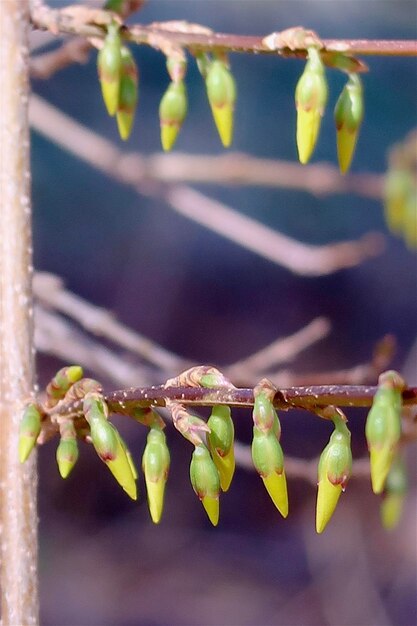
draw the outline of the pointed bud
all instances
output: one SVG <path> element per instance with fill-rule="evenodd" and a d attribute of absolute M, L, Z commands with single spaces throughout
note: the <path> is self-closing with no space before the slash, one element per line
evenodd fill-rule
<path fill-rule="evenodd" d="M 234 443 L 234 426 L 231 417 L 230 407 L 218 405 L 213 407 L 210 417 L 207 424 L 211 431 L 207 435 L 207 443 L 213 460 L 219 473 L 221 489 L 225 492 L 229 489 L 235 469 L 235 463 L 233 443 Z"/>
<path fill-rule="evenodd" d="M 220 60 L 214 60 L 210 65 L 207 71 L 206 82 L 207 94 L 215 123 L 221 140 L 224 147 L 229 147 L 232 141 L 233 131 L 233 119 L 236 96 L 236 87 L 234 78 L 224 61 Z"/>
<path fill-rule="evenodd" d="M 309 160 L 312 154 L 316 144 L 320 128 L 321 121 L 327 101 L 328 91 L 324 68 L 319 51 L 314 48 L 308 48 L 308 59 L 303 73 L 299 80 L 296 88 L 295 97 L 297 112 L 297 144 L 300 162 L 305 165 Z"/>
<path fill-rule="evenodd" d="M 145 477 L 148 497 L 148 505 L 152 520 L 155 524 L 159 523 L 163 511 L 165 487 L 167 481 L 170 464 L 170 454 L 166 442 L 166 438 L 163 431 L 153 428 L 149 432 L 145 449 L 142 460 L 142 466 Z"/>
<path fill-rule="evenodd" d="M 195 492 L 201 501 L 211 522 L 215 526 L 218 524 L 219 514 L 219 501 L 220 481 L 218 472 L 207 448 L 203 445 L 198 445 L 194 450 L 190 466 L 190 477 L 193 488 Z"/>
<path fill-rule="evenodd" d="M 120 81 L 120 75 L 122 62 L 121 49 L 122 45 L 118 25 L 113 23 L 108 26 L 108 31 L 104 41 L 103 46 L 99 52 L 97 62 L 99 78 L 101 86 L 103 98 L 109 115 L 114 116 L 117 111 L 119 101 Z"/>
<path fill-rule="evenodd" d="M 318 488 L 316 512 L 316 529 L 317 533 L 322 533 L 330 520 L 333 514 L 342 491 L 344 491 L 351 474 L 352 464 L 352 457 L 350 444 L 351 436 L 346 424 L 336 415 L 334 418 L 335 429 L 330 438 L 329 442 L 321 454 L 318 469 Z"/>
<path fill-rule="evenodd" d="M 398 444 L 401 434 L 401 423 L 402 391 L 404 387 L 404 382 L 396 372 L 386 372 L 379 377 L 379 385 L 366 421 L 365 433 L 370 453 L 371 478 L 373 491 L 377 494 L 382 492 L 391 465 L 397 450 Z"/>
<path fill-rule="evenodd" d="M 35 404 L 29 404 L 25 409 L 20 423 L 19 430 L 18 453 L 20 462 L 22 463 L 26 461 L 36 444 L 37 439 L 40 433 L 41 427 L 41 415 Z"/>
<path fill-rule="evenodd" d="M 76 439 L 63 439 L 62 436 L 56 452 L 56 456 L 59 472 L 62 478 L 64 479 L 68 477 L 78 459 L 78 447 Z"/>
<path fill-rule="evenodd" d="M 358 74 L 351 74 L 336 104 L 334 115 L 337 132 L 337 148 L 339 164 L 340 169 L 343 174 L 347 172 L 351 163 L 355 149 L 359 131 L 363 118 L 364 109 L 362 84 Z"/>
<path fill-rule="evenodd" d="M 81 366 L 75 365 L 66 367 L 59 370 L 47 386 L 46 391 L 48 409 L 56 405 L 58 401 L 62 399 L 72 385 L 82 379 L 83 375 L 83 370 Z"/>
<path fill-rule="evenodd" d="M 171 82 L 162 99 L 160 105 L 159 110 L 161 133 L 161 141 L 164 151 L 170 151 L 175 143 L 180 129 L 187 113 L 187 97 L 184 81 L 180 81 L 177 83 Z"/>
<path fill-rule="evenodd" d="M 120 89 L 116 116 L 119 133 L 123 140 L 127 140 L 130 135 L 134 121 L 138 98 L 138 71 L 136 63 L 130 50 L 126 46 L 122 46 L 121 51 Z"/>
<path fill-rule="evenodd" d="M 107 463 L 107 462 L 116 458 L 118 446 L 118 441 L 115 428 L 105 419 L 93 419 L 90 424 L 90 434 L 93 445 L 98 455 L 103 462 Z"/>
<path fill-rule="evenodd" d="M 407 473 L 406 467 L 403 459 L 397 454 L 387 477 L 384 496 L 380 509 L 382 523 L 385 529 L 389 530 L 393 529 L 397 526 L 401 519 L 403 511 L 405 498 L 408 486 Z"/>
<path fill-rule="evenodd" d="M 253 464 L 260 475 L 267 490 L 273 502 L 283 517 L 287 517 L 288 513 L 288 500 L 287 487 L 284 466 L 284 458 L 282 449 L 278 440 L 273 431 L 266 433 L 261 431 L 255 426 L 253 430 L 252 453 Z"/>
<path fill-rule="evenodd" d="M 121 438 L 117 430 L 108 421 L 107 423 L 112 427 L 114 431 L 117 443 L 115 453 L 113 458 L 109 458 L 105 463 L 117 481 L 132 500 L 137 500 L 137 489 L 135 480 L 136 470 L 133 463 L 131 455 L 125 444 Z"/>

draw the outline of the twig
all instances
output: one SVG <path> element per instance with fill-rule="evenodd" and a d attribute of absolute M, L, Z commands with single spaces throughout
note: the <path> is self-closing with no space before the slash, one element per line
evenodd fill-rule
<path fill-rule="evenodd" d="M 251 53 L 273 54 L 288 57 L 305 57 L 307 47 L 311 41 L 307 38 L 289 39 L 287 31 L 274 34 L 274 46 L 270 45 L 271 37 L 263 37 L 217 33 L 213 33 L 204 28 L 182 22 L 152 24 L 147 26 L 140 24 L 122 28 L 124 39 L 156 48 L 186 48 L 196 52 L 211 50 Z M 32 22 L 35 28 L 50 30 L 54 33 L 64 33 L 80 35 L 88 38 L 105 36 L 103 27 L 111 21 L 109 12 L 74 6 L 56 10 L 43 6 L 34 5 L 32 9 Z M 417 52 L 416 41 L 382 40 L 327 39 L 320 41 L 325 62 L 333 53 L 342 53 L 348 55 L 378 55 L 415 56 Z"/>
<path fill-rule="evenodd" d="M 32 252 L 28 102 L 29 97 L 28 54 L 29 9 L 27 0 L 9 0 L 0 4 L 0 144 L 1 150 L 0 193 L 0 449 L 0 601 L 3 625 L 38 625 L 37 534 L 37 500 L 36 493 L 37 479 L 36 454 L 24 465 L 20 464 L 18 457 L 19 426 L 22 407 L 34 394 L 34 360 L 32 306 Z"/>
<path fill-rule="evenodd" d="M 39 132 L 79 158 L 116 179 L 130 185 L 140 194 L 164 199 L 168 206 L 177 212 L 253 252 L 298 274 L 309 276 L 330 274 L 343 268 L 356 266 L 363 261 L 380 253 L 383 247 L 383 236 L 371 232 L 360 240 L 320 246 L 313 246 L 296 241 L 246 216 L 240 214 L 229 207 L 202 194 L 184 185 L 149 185 L 137 179 L 120 167 L 123 155 L 116 146 L 70 118 L 37 96 L 33 96 L 31 103 L 31 124 Z"/>

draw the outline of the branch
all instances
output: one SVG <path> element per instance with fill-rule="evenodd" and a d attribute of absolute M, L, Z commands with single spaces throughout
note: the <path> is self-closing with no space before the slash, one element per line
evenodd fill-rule
<path fill-rule="evenodd" d="M 341 54 L 348 56 L 361 55 L 386 56 L 417 56 L 417 41 L 334 39 L 319 40 L 314 33 L 299 28 L 289 29 L 280 33 L 273 33 L 265 37 L 215 33 L 206 28 L 184 22 L 168 22 L 148 25 L 137 24 L 129 27 L 123 25 L 122 34 L 125 39 L 136 43 L 150 46 L 164 51 L 185 48 L 193 52 L 216 51 L 232 51 L 236 53 L 274 54 L 284 57 L 305 57 L 307 47 L 313 43 L 321 48 L 321 52 L 324 62 L 333 65 L 333 56 Z M 32 8 L 31 21 L 35 28 L 49 30 L 55 34 L 62 33 L 79 35 L 89 38 L 103 38 L 106 26 L 113 19 L 119 18 L 107 11 L 85 8 L 76 5 L 55 10 L 37 3 Z"/>
<path fill-rule="evenodd" d="M 356 266 L 363 261 L 380 253 L 383 247 L 383 236 L 371 232 L 358 241 L 351 241 L 321 246 L 313 246 L 299 242 L 273 230 L 251 218 L 240 214 L 229 207 L 200 193 L 184 185 L 150 185 L 133 170 L 125 167 L 123 154 L 118 147 L 72 119 L 34 94 L 31 100 L 31 123 L 34 129 L 63 148 L 107 175 L 134 188 L 138 194 L 164 199 L 171 209 L 264 258 L 285 267 L 295 273 L 308 276 L 326 275 L 344 268 Z"/>

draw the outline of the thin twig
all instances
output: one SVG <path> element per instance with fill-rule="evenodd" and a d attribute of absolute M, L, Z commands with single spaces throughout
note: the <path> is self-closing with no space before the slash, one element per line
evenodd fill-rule
<path fill-rule="evenodd" d="M 261 223 L 239 213 L 226 205 L 184 185 L 150 185 L 131 177 L 131 171 L 126 172 L 120 165 L 123 156 L 117 146 L 70 118 L 37 96 L 33 96 L 31 103 L 31 125 L 39 132 L 66 150 L 115 179 L 130 185 L 140 194 L 163 199 L 171 209 L 264 258 L 285 267 L 295 273 L 307 276 L 315 276 L 329 274 L 344 268 L 355 266 L 367 259 L 380 253 L 384 246 L 382 234 L 370 233 L 358 241 L 353 241 L 317 246 L 302 243 L 273 230 Z"/>

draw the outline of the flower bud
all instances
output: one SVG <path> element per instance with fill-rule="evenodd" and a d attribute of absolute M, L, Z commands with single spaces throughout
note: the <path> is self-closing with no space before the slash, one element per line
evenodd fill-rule
<path fill-rule="evenodd" d="M 79 452 L 76 438 L 67 439 L 61 438 L 56 452 L 56 456 L 59 472 L 62 478 L 64 479 L 68 477 L 78 459 Z"/>
<path fill-rule="evenodd" d="M 253 414 L 252 415 L 254 424 L 257 428 L 259 430 L 267 434 L 278 427 L 278 432 L 276 432 L 278 440 L 280 436 L 280 428 L 279 421 L 270 396 L 269 393 L 259 392 L 255 394 Z"/>
<path fill-rule="evenodd" d="M 108 112 L 112 117 L 116 114 L 119 102 L 120 80 L 120 76 L 122 61 L 121 49 L 122 45 L 118 25 L 113 23 L 108 26 L 107 34 L 104 40 L 103 45 L 99 52 L 97 61 L 99 78 L 101 86 L 104 102 Z"/>
<path fill-rule="evenodd" d="M 155 524 L 159 523 L 163 511 L 165 487 L 167 481 L 170 464 L 170 454 L 166 442 L 166 438 L 163 432 L 153 427 L 148 434 L 147 441 L 142 460 L 142 466 L 145 477 L 148 497 L 148 505 L 152 520 Z"/>
<path fill-rule="evenodd" d="M 380 510 L 382 523 L 385 529 L 390 530 L 395 528 L 400 521 L 402 515 L 408 484 L 406 467 L 403 459 L 398 454 L 394 460 L 386 480 L 385 491 Z"/>
<path fill-rule="evenodd" d="M 210 417 L 207 423 L 211 431 L 207 434 L 207 443 L 213 460 L 219 473 L 221 490 L 225 492 L 229 489 L 235 469 L 234 446 L 233 448 L 234 438 L 234 426 L 231 417 L 231 412 L 228 406 L 217 405 L 213 407 Z"/>
<path fill-rule="evenodd" d="M 327 101 L 328 91 L 324 68 L 319 51 L 314 48 L 308 48 L 308 59 L 303 73 L 299 80 L 296 88 L 295 97 L 297 112 L 297 144 L 300 162 L 305 165 L 309 160 L 313 152 L 319 133 L 321 121 Z"/>
<path fill-rule="evenodd" d="M 120 87 L 119 98 L 116 116 L 119 133 L 123 140 L 127 140 L 131 133 L 138 99 L 138 71 L 136 63 L 130 49 L 122 45 L 121 52 Z"/>
<path fill-rule="evenodd" d="M 176 82 L 178 83 L 171 82 L 160 102 L 159 110 L 161 133 L 161 141 L 164 151 L 170 151 L 175 143 L 180 129 L 187 113 L 187 97 L 185 85 L 183 81 Z"/>
<path fill-rule="evenodd" d="M 203 445 L 197 445 L 193 453 L 190 468 L 190 477 L 192 486 L 196 494 L 201 501 L 211 522 L 215 526 L 218 524 L 219 514 L 219 503 L 220 481 L 219 474 L 207 448 Z"/>
<path fill-rule="evenodd" d="M 402 391 L 404 387 L 404 382 L 399 375 L 394 372 L 386 372 L 380 376 L 378 389 L 375 395 L 371 409 L 367 417 L 365 430 L 370 456 L 371 478 L 373 491 L 377 494 L 382 492 L 392 462 L 396 452 L 401 434 L 401 423 Z"/>
<path fill-rule="evenodd" d="M 335 429 L 330 438 L 329 442 L 323 451 L 320 457 L 318 469 L 318 488 L 316 514 L 316 529 L 317 533 L 322 533 L 332 516 L 342 491 L 344 491 L 351 474 L 352 464 L 352 457 L 350 443 L 351 435 L 345 423 L 340 418 L 334 417 Z"/>
<path fill-rule="evenodd" d="M 360 78 L 357 74 L 350 74 L 349 79 L 342 91 L 336 104 L 334 115 L 337 132 L 337 148 L 339 164 L 340 169 L 343 174 L 347 172 L 351 163 L 355 149 L 359 131 L 363 118 L 364 109 L 362 85 Z"/>
<path fill-rule="evenodd" d="M 284 459 L 283 452 L 277 437 L 273 431 L 266 433 L 260 430 L 255 426 L 253 430 L 252 453 L 253 464 L 260 475 L 267 490 L 272 500 L 279 511 L 284 518 L 288 516 L 288 499 L 286 479 L 284 468 Z"/>
<path fill-rule="evenodd" d="M 18 453 L 20 462 L 22 463 L 26 461 L 35 445 L 41 429 L 41 415 L 35 404 L 28 404 L 25 409 L 20 423 L 19 430 Z"/>
<path fill-rule="evenodd" d="M 60 369 L 48 384 L 46 389 L 47 401 L 46 401 L 48 408 L 50 408 L 56 405 L 58 401 L 62 399 L 72 385 L 82 379 L 83 375 L 83 371 L 82 366 L 74 365 Z"/>
<path fill-rule="evenodd" d="M 126 447 L 117 430 L 110 424 L 114 430 L 117 442 L 114 458 L 111 458 L 105 461 L 107 466 L 117 481 L 132 500 L 137 500 L 137 489 L 135 479 L 137 475 L 130 452 Z"/>
<path fill-rule="evenodd" d="M 207 94 L 215 123 L 221 140 L 224 147 L 229 147 L 232 141 L 233 129 L 233 119 L 236 96 L 236 85 L 233 76 L 224 61 L 220 60 L 213 60 L 207 69 L 206 82 Z"/>

